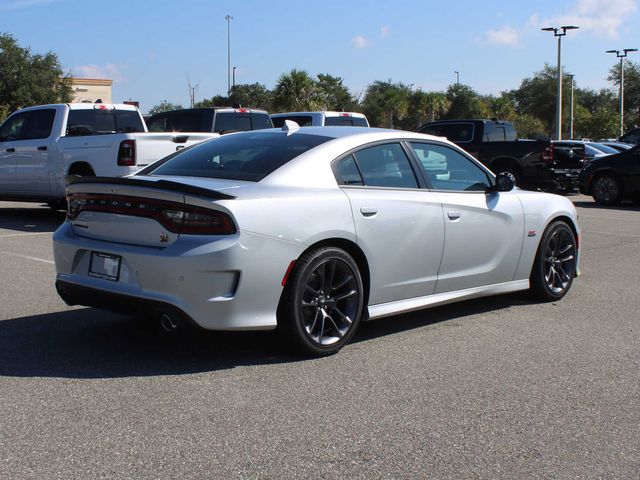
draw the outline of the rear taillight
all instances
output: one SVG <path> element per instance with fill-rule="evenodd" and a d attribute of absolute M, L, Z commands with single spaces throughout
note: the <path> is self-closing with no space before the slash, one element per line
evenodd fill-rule
<path fill-rule="evenodd" d="M 136 166 L 136 149 L 135 140 L 125 140 L 120 143 L 118 152 L 117 165 L 120 166 Z"/>
<path fill-rule="evenodd" d="M 554 145 L 550 144 L 548 147 L 543 150 L 542 156 L 542 160 L 547 163 L 553 163 L 554 161 Z"/>
<path fill-rule="evenodd" d="M 246 108 L 236 108 L 235 111 L 235 113 L 250 113 L 251 111 L 250 109 Z"/>
<path fill-rule="evenodd" d="M 221 211 L 173 202 L 116 195 L 73 194 L 68 196 L 68 218 L 73 220 L 83 211 L 91 211 L 149 218 L 154 219 L 171 232 L 181 234 L 208 235 L 227 235 L 236 233 L 236 229 L 232 219 L 229 215 Z"/>
<path fill-rule="evenodd" d="M 162 211 L 163 217 L 174 226 L 174 229 L 168 228 L 171 231 L 178 230 L 177 233 L 185 234 L 208 235 L 222 235 L 235 233 L 235 227 L 229 216 L 222 212 L 203 209 L 198 209 L 195 207 L 186 206 L 178 210 L 174 209 L 166 209 Z"/>

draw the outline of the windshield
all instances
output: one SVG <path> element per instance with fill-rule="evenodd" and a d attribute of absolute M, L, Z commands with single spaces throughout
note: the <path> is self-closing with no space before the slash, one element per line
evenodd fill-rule
<path fill-rule="evenodd" d="M 202 177 L 251 181 L 259 181 L 292 159 L 331 139 L 331 137 L 304 134 L 290 135 L 280 131 L 259 134 L 251 132 L 229 135 L 203 143 L 168 157 L 150 170 L 144 170 L 144 174 L 153 175 Z"/>

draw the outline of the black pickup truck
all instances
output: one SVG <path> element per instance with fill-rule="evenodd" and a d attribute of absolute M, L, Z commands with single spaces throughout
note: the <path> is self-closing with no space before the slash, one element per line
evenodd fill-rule
<path fill-rule="evenodd" d="M 583 166 L 584 154 L 574 149 L 555 147 L 551 141 L 527 140 L 517 139 L 516 130 L 511 122 L 492 120 L 444 120 L 427 123 L 419 128 L 417 132 L 445 137 L 467 151 L 495 173 L 506 172 L 513 174 L 519 187 L 527 189 L 564 192 L 577 189 L 579 173 Z"/>

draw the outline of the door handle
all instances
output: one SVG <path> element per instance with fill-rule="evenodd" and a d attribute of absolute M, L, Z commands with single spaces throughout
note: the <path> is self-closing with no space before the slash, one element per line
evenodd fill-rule
<path fill-rule="evenodd" d="M 450 220 L 458 220 L 461 216 L 461 212 L 457 211 L 449 211 L 448 210 L 447 215 Z"/>
<path fill-rule="evenodd" d="M 366 217 L 371 217 L 376 215 L 378 211 L 376 208 L 370 207 L 361 207 L 360 212 L 361 210 L 361 214 Z"/>
<path fill-rule="evenodd" d="M 8 149 L 7 147 L 6 152 L 13 153 L 15 152 L 15 148 L 11 147 L 9 148 Z"/>
<path fill-rule="evenodd" d="M 47 146 L 38 146 L 37 149 L 39 151 L 47 151 Z"/>

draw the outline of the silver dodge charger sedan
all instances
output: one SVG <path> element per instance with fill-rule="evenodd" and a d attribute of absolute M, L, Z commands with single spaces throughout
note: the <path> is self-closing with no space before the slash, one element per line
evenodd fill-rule
<path fill-rule="evenodd" d="M 57 290 L 65 302 L 157 317 L 167 330 L 188 322 L 213 330 L 279 329 L 293 346 L 311 355 L 334 354 L 352 338 L 361 321 L 470 298 L 529 289 L 540 300 L 555 301 L 566 295 L 579 271 L 579 228 L 574 204 L 560 196 L 516 189 L 510 174 L 495 175 L 447 139 L 409 132 L 366 128 L 300 127 L 288 120 L 282 128 L 231 134 L 179 151 L 126 178 L 79 177 L 69 180 L 67 219 L 53 235 Z"/>

